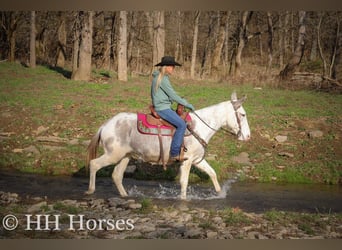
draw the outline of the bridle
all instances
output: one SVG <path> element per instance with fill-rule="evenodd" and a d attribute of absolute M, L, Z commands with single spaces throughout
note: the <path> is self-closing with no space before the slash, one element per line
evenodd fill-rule
<path fill-rule="evenodd" d="M 213 128 L 207 123 L 194 111 L 193 112 L 201 122 L 207 126 L 207 127 L 216 132 L 220 131 L 218 130 L 223 130 L 226 133 L 234 134 L 233 132 L 227 129 L 223 128 L 217 129 Z M 241 120 L 239 116 L 239 113 L 236 108 L 235 110 L 234 104 L 233 106 L 239 129 L 239 131 L 235 134 L 238 136 L 242 135 L 241 134 L 242 129 L 241 124 Z"/>
<path fill-rule="evenodd" d="M 204 149 L 204 153 L 200 161 L 194 164 L 196 164 L 200 163 L 205 157 L 206 153 L 206 149 L 208 145 L 208 143 L 203 139 L 192 129 L 190 125 L 187 125 L 187 127 L 190 132 L 199 142 L 203 147 Z M 241 122 L 237 109 L 233 106 L 235 113 L 235 114 L 239 128 L 239 130 L 236 134 L 238 137 L 239 135 L 240 137 L 242 128 L 241 127 Z M 200 121 L 213 131 L 218 132 L 219 130 L 212 127 L 206 122 L 194 111 L 191 113 L 195 114 Z M 225 133 L 234 134 L 233 132 L 224 128 L 221 128 Z"/>

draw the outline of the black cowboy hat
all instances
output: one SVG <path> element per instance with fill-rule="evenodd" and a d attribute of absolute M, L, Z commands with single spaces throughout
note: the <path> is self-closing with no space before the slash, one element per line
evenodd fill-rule
<path fill-rule="evenodd" d="M 156 66 L 182 66 L 182 65 L 175 61 L 175 58 L 170 56 L 166 56 L 162 57 L 162 58 L 161 62 L 155 65 Z"/>

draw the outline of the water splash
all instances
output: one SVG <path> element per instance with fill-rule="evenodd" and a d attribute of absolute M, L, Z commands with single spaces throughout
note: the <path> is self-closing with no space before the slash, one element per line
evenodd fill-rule
<path fill-rule="evenodd" d="M 174 183 L 165 183 L 161 184 L 159 183 L 156 185 L 143 186 L 139 187 L 135 185 L 128 189 L 129 196 L 136 197 L 148 197 L 156 199 L 166 200 L 175 199 L 180 199 L 180 186 Z M 188 186 L 187 193 L 187 200 L 204 200 L 225 199 L 228 194 L 232 184 L 235 180 L 228 180 L 223 183 L 221 188 L 221 192 L 217 193 L 212 186 L 204 187 L 206 186 L 200 185 Z"/>

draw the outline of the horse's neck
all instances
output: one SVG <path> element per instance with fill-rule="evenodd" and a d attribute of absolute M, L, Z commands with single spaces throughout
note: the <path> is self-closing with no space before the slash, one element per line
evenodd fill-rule
<path fill-rule="evenodd" d="M 196 113 L 199 117 L 194 116 L 194 120 L 196 120 L 196 123 L 195 128 L 201 137 L 207 141 L 211 140 L 210 139 L 215 133 L 219 129 L 226 124 L 227 118 L 232 105 L 228 100 L 227 102 L 223 102 L 209 107 L 198 110 Z"/>

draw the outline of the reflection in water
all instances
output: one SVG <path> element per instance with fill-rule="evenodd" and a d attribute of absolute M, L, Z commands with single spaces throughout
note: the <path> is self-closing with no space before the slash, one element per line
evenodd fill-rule
<path fill-rule="evenodd" d="M 206 209 L 224 209 L 228 207 L 237 207 L 249 212 L 261 212 L 269 210 L 273 208 L 279 210 L 290 211 L 323 212 L 327 213 L 332 212 L 342 212 L 342 190 L 341 186 L 315 185 L 269 184 L 236 182 L 229 180 L 221 184 L 222 188 L 222 192 L 217 194 L 211 184 L 191 184 L 188 188 L 188 200 L 185 204 L 189 207 L 198 207 Z M 57 177 L 18 173 L 8 172 L 0 172 L 0 191 L 13 192 L 17 193 L 22 197 L 28 196 L 31 197 L 46 197 L 51 200 L 64 199 L 76 199 L 81 200 L 89 197 L 84 195 L 84 191 L 88 189 L 88 177 Z M 174 206 L 178 204 L 184 204 L 184 202 L 179 200 L 180 194 L 180 186 L 177 182 L 161 181 L 141 181 L 125 178 L 123 183 L 131 198 L 135 198 L 139 199 L 148 198 L 152 199 L 155 204 L 162 206 Z M 96 193 L 90 197 L 95 198 L 102 198 L 106 199 L 119 196 L 115 186 L 112 182 L 111 178 L 105 177 L 96 179 Z"/>

